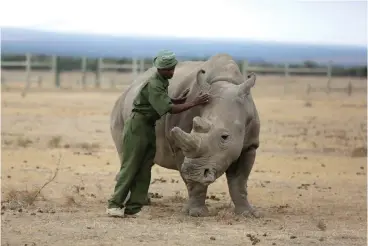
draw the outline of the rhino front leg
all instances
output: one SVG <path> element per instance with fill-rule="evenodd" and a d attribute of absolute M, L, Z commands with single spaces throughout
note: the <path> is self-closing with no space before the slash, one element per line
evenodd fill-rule
<path fill-rule="evenodd" d="M 252 147 L 251 148 L 243 151 L 237 161 L 232 164 L 226 172 L 226 174 L 229 190 L 230 195 L 235 206 L 235 213 L 239 215 L 244 215 L 249 216 L 260 217 L 259 213 L 251 206 L 248 200 L 247 185 L 248 178 L 252 169 L 255 160 L 256 154 L 256 148 Z"/>
<path fill-rule="evenodd" d="M 206 205 L 205 206 L 205 201 L 207 193 L 207 190 L 208 186 L 203 185 L 199 183 L 195 183 L 189 182 L 190 183 L 186 183 L 186 184 L 188 191 L 189 200 L 184 209 L 185 212 L 191 216 L 196 217 L 205 217 L 209 215 L 209 211 Z"/>

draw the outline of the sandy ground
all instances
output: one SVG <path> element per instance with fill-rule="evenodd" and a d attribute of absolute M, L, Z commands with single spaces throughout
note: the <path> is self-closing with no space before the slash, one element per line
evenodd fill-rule
<path fill-rule="evenodd" d="M 286 82 L 282 77 L 260 76 L 254 89 L 254 96 L 261 119 L 261 144 L 248 187 L 250 201 L 263 215 L 260 219 L 238 217 L 232 214 L 232 208 L 225 177 L 220 178 L 210 186 L 207 200 L 212 216 L 204 218 L 193 218 L 182 214 L 181 209 L 187 197 L 186 189 L 177 172 L 154 166 L 150 191 L 155 195 L 150 206 L 145 207 L 143 218 L 116 219 L 105 217 L 105 206 L 114 186 L 114 177 L 119 167 L 118 159 L 109 132 L 109 115 L 114 102 L 122 89 L 114 91 L 82 91 L 69 89 L 60 91 L 44 90 L 35 87 L 23 98 L 20 90 L 2 87 L 2 212 L 1 245 L 366 245 L 367 236 L 366 183 L 366 91 L 359 91 L 350 96 L 343 92 L 335 92 L 328 95 L 323 92 L 314 92 L 306 96 L 305 89 L 308 83 L 322 87 L 327 81 L 323 78 L 292 78 Z M 348 79 L 335 79 L 333 86 L 345 87 Z M 38 190 L 56 173 L 56 177 L 37 194 Z M 365 87 L 366 80 L 355 80 L 355 84 Z"/>

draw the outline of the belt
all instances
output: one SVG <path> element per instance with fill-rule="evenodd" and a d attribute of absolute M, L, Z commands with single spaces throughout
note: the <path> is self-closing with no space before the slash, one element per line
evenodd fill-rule
<path fill-rule="evenodd" d="M 131 118 L 133 119 L 135 118 L 144 120 L 144 121 L 150 125 L 155 126 L 156 120 L 153 120 L 149 117 L 139 112 L 133 111 L 131 114 Z"/>

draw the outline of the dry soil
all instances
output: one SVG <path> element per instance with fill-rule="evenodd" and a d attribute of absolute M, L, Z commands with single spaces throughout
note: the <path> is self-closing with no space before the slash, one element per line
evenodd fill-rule
<path fill-rule="evenodd" d="M 250 201 L 264 215 L 259 219 L 238 217 L 233 214 L 225 177 L 219 178 L 209 189 L 207 202 L 212 216 L 203 218 L 193 218 L 182 214 L 181 209 L 187 197 L 186 189 L 178 173 L 155 165 L 150 190 L 154 195 L 151 206 L 145 207 L 142 218 L 119 219 L 106 217 L 105 211 L 106 202 L 113 190 L 115 175 L 119 167 L 118 159 L 109 132 L 109 115 L 114 102 L 125 86 L 118 87 L 115 91 L 101 91 L 89 89 L 87 93 L 71 86 L 63 90 L 41 89 L 35 84 L 24 98 L 16 81 L 7 83 L 2 92 L 2 175 L 2 213 L 1 245 L 217 245 L 366 245 L 367 235 L 366 180 L 366 90 L 357 90 L 349 97 L 343 90 L 327 94 L 323 91 L 305 94 L 307 83 L 322 88 L 327 84 L 325 78 L 299 77 L 285 78 L 272 76 L 260 76 L 253 91 L 261 121 L 261 143 L 248 187 Z M 348 79 L 333 79 L 333 86 L 342 88 L 347 86 Z M 57 169 L 56 177 L 37 194 L 38 190 L 53 176 Z M 365 87 L 366 80 L 355 80 L 354 85 Z"/>

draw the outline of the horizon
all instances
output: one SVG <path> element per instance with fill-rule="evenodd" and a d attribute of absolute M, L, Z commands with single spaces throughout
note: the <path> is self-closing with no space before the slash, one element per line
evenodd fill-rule
<path fill-rule="evenodd" d="M 184 38 L 176 37 L 167 38 L 159 37 L 144 37 L 115 35 L 99 34 L 72 33 L 67 31 L 61 32 L 56 32 L 40 30 L 19 28 L 3 28 L 1 33 L 2 47 L 2 54 L 23 54 L 28 53 L 48 55 L 70 56 L 105 57 L 115 58 L 120 57 L 153 57 L 159 49 L 171 49 L 180 57 L 184 59 L 190 57 L 194 59 L 208 57 L 216 53 L 228 53 L 235 59 L 245 59 L 251 62 L 284 63 L 299 63 L 308 60 L 323 64 L 331 62 L 345 66 L 364 65 L 367 63 L 367 47 L 360 46 L 322 45 L 321 44 L 305 45 L 281 42 L 276 43 L 271 41 L 248 41 L 241 42 L 228 39 L 222 39 L 200 38 L 202 39 L 191 38 L 187 41 L 188 37 Z"/>
<path fill-rule="evenodd" d="M 55 6 L 49 1 L 42 0 L 28 1 L 15 0 L 3 4 L 5 10 L 0 19 L 0 27 L 17 28 L 75 34 L 86 34 L 122 37 L 177 38 L 184 39 L 247 41 L 295 44 L 367 47 L 367 1 L 331 2 L 280 0 L 276 3 L 272 0 L 244 1 L 239 0 L 225 0 L 201 1 L 190 0 L 173 4 L 167 0 L 158 0 L 154 2 L 140 0 L 123 3 L 113 0 L 105 0 L 103 5 L 89 5 L 83 1 L 73 2 L 67 0 L 55 11 Z M 88 11 L 80 13 L 79 9 L 87 7 Z M 14 12 L 20 13 L 14 18 Z M 124 25 L 131 22 L 135 24 Z"/>
<path fill-rule="evenodd" d="M 340 47 L 353 48 L 362 48 L 368 50 L 367 45 L 351 44 L 346 44 L 322 43 L 324 44 L 316 43 L 300 42 L 284 41 L 262 40 L 258 39 L 246 38 L 234 37 L 236 38 L 226 37 L 184 37 L 172 36 L 164 35 L 160 36 L 137 34 L 121 34 L 117 33 L 113 34 L 103 33 L 84 32 L 64 30 L 58 31 L 39 28 L 12 27 L 12 26 L 2 26 L 1 29 L 16 30 L 29 31 L 33 31 L 47 33 L 53 33 L 69 35 L 89 35 L 98 37 L 123 38 L 131 38 L 155 40 L 169 40 L 173 39 L 178 40 L 213 41 L 237 43 L 246 42 L 250 42 L 268 44 L 275 44 L 296 45 L 322 47 L 320 46 L 333 48 L 335 47 L 342 48 Z M 1 37 L 1 40 L 6 40 L 6 38 Z"/>

